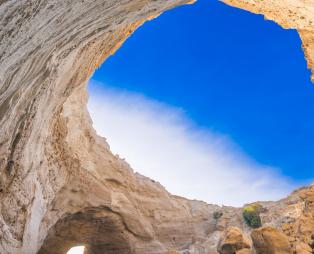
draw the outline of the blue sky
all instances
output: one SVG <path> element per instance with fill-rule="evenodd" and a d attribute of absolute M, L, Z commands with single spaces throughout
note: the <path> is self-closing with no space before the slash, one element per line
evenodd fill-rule
<path fill-rule="evenodd" d="M 313 178 L 314 164 L 312 157 L 314 150 L 314 88 L 310 81 L 310 73 L 307 69 L 299 37 L 296 31 L 283 29 L 271 21 L 265 21 L 263 17 L 230 7 L 217 1 L 200 0 L 196 4 L 180 7 L 163 14 L 153 21 L 147 22 L 135 32 L 117 52 L 114 56 L 110 57 L 93 76 L 90 88 L 91 97 L 90 101 L 97 97 L 99 102 L 110 100 L 107 95 L 123 98 L 118 93 L 140 98 L 140 106 L 151 108 L 152 104 L 163 104 L 162 108 L 169 107 L 167 113 L 172 114 L 175 110 L 183 120 L 185 128 L 208 133 L 212 137 L 223 137 L 227 144 L 229 152 L 233 146 L 236 154 L 240 154 L 255 165 L 271 169 L 276 177 L 284 179 L 288 186 L 274 198 L 286 193 L 291 188 L 311 182 Z M 99 122 L 102 117 L 91 112 L 94 122 Z M 106 130 L 100 130 L 95 127 L 98 132 L 107 137 Z M 154 105 L 151 114 L 159 114 Z M 135 98 L 127 107 L 139 101 Z M 128 161 L 128 151 L 124 151 L 124 155 Z M 255 174 L 253 165 L 251 174 Z M 100 106 L 96 108 L 90 107 L 97 111 Z M 102 90 L 104 97 L 100 97 Z"/>

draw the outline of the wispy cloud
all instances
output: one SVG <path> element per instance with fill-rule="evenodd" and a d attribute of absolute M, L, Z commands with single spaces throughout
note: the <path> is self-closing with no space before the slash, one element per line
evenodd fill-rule
<path fill-rule="evenodd" d="M 258 200 L 275 200 L 286 196 L 295 186 L 275 168 L 259 164 L 244 154 L 238 146 L 231 141 L 228 137 L 197 126 L 191 120 L 187 118 L 182 110 L 145 97 L 141 95 L 111 88 L 95 81 L 91 81 L 89 86 L 90 96 L 88 107 L 96 130 L 98 134 L 107 138 L 113 153 L 118 154 L 127 160 L 134 170 L 159 182 L 167 188 L 171 193 L 193 199 L 197 199 L 212 203 L 238 206 Z"/>

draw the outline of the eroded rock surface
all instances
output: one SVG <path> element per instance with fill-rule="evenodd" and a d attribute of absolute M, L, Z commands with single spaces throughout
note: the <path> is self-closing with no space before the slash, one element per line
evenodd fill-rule
<path fill-rule="evenodd" d="M 65 253 L 70 246 L 84 244 L 88 253 L 137 253 L 141 254 L 170 252 L 202 254 L 217 253 L 218 244 L 224 235 L 227 228 L 232 226 L 240 229 L 248 236 L 252 230 L 243 223 L 241 208 L 220 207 L 171 195 L 159 183 L 135 173 L 126 162 L 112 154 L 104 138 L 98 137 L 92 127 L 86 108 L 87 95 L 85 86 L 93 72 L 110 54 L 114 53 L 129 35 L 144 22 L 175 6 L 190 3 L 188 0 L 5 0 L 0 1 L 0 254 Z M 261 214 L 263 225 L 271 226 L 286 235 L 293 251 L 297 253 L 311 253 L 313 244 L 314 214 L 314 186 L 295 191 L 290 197 L 277 202 L 261 203 L 267 209 Z M 225 0 L 230 4 L 257 13 L 263 14 L 286 28 L 294 28 L 298 30 L 303 42 L 303 46 L 310 68 L 314 68 L 313 2 L 308 0 Z M 216 211 L 223 213 L 219 219 L 213 215 Z"/>
<path fill-rule="evenodd" d="M 242 230 L 236 227 L 230 227 L 225 230 L 225 231 L 224 235 L 218 247 L 218 250 L 220 254 L 237 254 L 245 252 L 250 252 L 251 247 L 251 243 L 247 236 L 243 234 Z"/>
<path fill-rule="evenodd" d="M 265 228 L 255 229 L 251 234 L 256 252 L 258 254 L 262 254 L 266 253 L 271 254 L 292 254 L 292 249 L 288 240 L 287 236 L 277 230 L 277 229 L 269 227 L 263 227 Z"/>

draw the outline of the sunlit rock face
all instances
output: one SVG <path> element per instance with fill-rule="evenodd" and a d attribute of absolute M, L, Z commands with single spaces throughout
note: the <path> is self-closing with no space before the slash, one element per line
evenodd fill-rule
<path fill-rule="evenodd" d="M 159 183 L 133 172 L 127 163 L 112 154 L 105 139 L 97 136 L 92 127 L 86 108 L 87 96 L 85 86 L 92 73 L 109 55 L 113 53 L 134 30 L 144 22 L 175 6 L 187 4 L 188 0 L 0 0 L 0 175 L 0 254 L 65 253 L 73 246 L 85 245 L 85 253 L 217 253 L 219 244 L 225 235 L 225 230 L 231 226 L 236 227 L 251 241 L 251 230 L 243 221 L 241 208 L 220 207 L 171 195 Z M 263 225 L 275 228 L 286 236 L 294 253 L 312 253 L 314 222 L 314 186 L 295 191 L 289 198 L 276 202 L 263 203 L 264 210 L 261 214 Z M 267 18 L 273 19 L 286 28 L 295 28 L 299 31 L 309 66 L 313 69 L 313 24 L 314 14 L 312 1 L 278 0 L 267 1 L 241 0 L 227 0 L 228 3 L 253 12 L 265 14 Z"/>

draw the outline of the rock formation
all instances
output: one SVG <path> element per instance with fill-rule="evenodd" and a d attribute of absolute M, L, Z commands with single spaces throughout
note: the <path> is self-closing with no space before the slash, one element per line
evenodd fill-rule
<path fill-rule="evenodd" d="M 86 245 L 86 253 L 134 253 L 139 254 L 158 253 L 217 253 L 219 243 L 226 234 L 225 230 L 230 227 L 236 227 L 249 237 L 252 232 L 243 221 L 241 208 L 220 207 L 171 195 L 159 183 L 133 172 L 127 163 L 111 153 L 105 139 L 95 135 L 86 107 L 87 95 L 85 86 L 92 73 L 109 55 L 113 54 L 130 34 L 144 22 L 178 5 L 188 4 L 190 0 L 0 0 L 0 200 L 0 254 L 65 253 L 73 245 Z M 286 236 L 294 254 L 313 254 L 314 205 L 314 186 L 295 191 L 289 198 L 276 202 L 261 203 L 266 210 L 261 214 L 263 225 L 274 228 Z M 314 35 L 313 30 L 314 6 L 311 0 L 225 0 L 228 4 L 264 15 L 284 27 L 297 29 L 303 41 L 303 47 L 309 68 L 314 69 Z M 259 246 L 260 237 L 253 233 L 253 246 Z M 219 218 L 214 216 L 215 212 L 223 213 Z M 267 237 L 269 243 L 273 241 L 270 233 Z"/>
<path fill-rule="evenodd" d="M 276 229 L 269 227 L 265 227 L 263 228 L 257 229 L 253 231 L 251 235 L 253 240 L 255 249 L 257 254 L 261 253 L 266 253 L 273 254 L 277 253 L 288 254 L 292 254 L 292 249 L 288 240 L 287 236 L 282 233 Z"/>
<path fill-rule="evenodd" d="M 237 254 L 247 252 L 249 253 L 252 246 L 251 245 L 250 241 L 243 233 L 239 228 L 234 227 L 230 227 L 225 230 L 224 235 L 221 239 L 221 241 L 218 247 L 218 252 L 222 254 L 233 254 L 233 253 Z"/>

